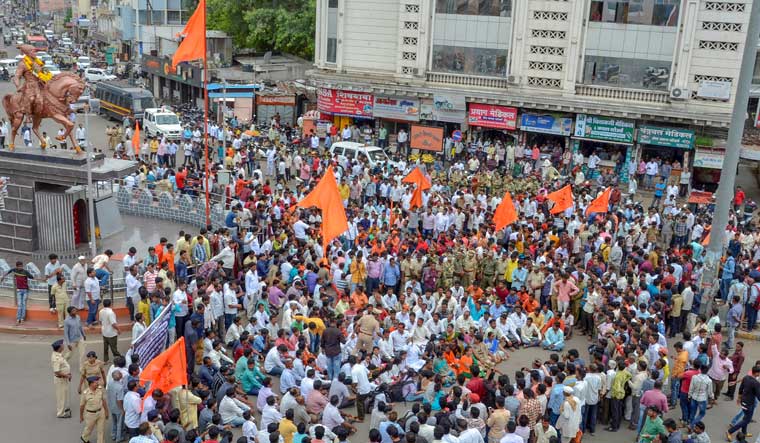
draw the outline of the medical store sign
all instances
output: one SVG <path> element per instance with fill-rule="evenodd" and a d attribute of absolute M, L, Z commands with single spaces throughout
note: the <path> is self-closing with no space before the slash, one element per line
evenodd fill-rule
<path fill-rule="evenodd" d="M 684 129 L 649 126 L 644 125 L 638 127 L 637 138 L 638 143 L 691 150 L 694 147 L 695 137 L 694 131 Z"/>
<path fill-rule="evenodd" d="M 517 115 L 517 110 L 516 108 L 485 104 L 469 103 L 468 125 L 472 126 L 499 129 L 508 130 L 512 130 L 516 129 Z"/>
<path fill-rule="evenodd" d="M 351 116 L 369 118 L 373 116 L 373 104 L 374 98 L 372 94 L 361 92 L 323 88 L 319 88 L 318 93 L 318 110 L 322 112 L 338 115 Z"/>
<path fill-rule="evenodd" d="M 576 118 L 574 136 L 579 138 L 628 144 L 632 144 L 634 139 L 634 121 L 601 116 L 578 114 Z"/>

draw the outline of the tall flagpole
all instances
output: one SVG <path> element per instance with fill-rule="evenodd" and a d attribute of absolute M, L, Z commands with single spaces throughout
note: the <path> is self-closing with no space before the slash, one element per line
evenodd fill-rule
<path fill-rule="evenodd" d="M 203 45 L 204 49 L 203 58 L 203 75 L 204 97 L 204 157 L 205 179 L 205 204 L 206 226 L 211 227 L 210 208 L 209 169 L 208 140 L 208 122 L 209 118 L 208 114 L 209 110 L 208 89 L 208 74 L 206 47 L 207 42 L 206 35 L 206 30 L 204 26 L 204 36 Z M 204 23 L 205 25 L 206 11 L 204 7 Z"/>

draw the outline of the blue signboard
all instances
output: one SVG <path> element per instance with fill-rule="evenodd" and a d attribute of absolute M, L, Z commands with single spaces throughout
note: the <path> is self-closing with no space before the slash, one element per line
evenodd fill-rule
<path fill-rule="evenodd" d="M 570 136 L 572 133 L 573 118 L 568 118 L 556 117 L 549 115 L 540 115 L 523 113 L 521 116 L 521 122 L 520 126 L 521 130 L 526 131 L 565 136 Z"/>

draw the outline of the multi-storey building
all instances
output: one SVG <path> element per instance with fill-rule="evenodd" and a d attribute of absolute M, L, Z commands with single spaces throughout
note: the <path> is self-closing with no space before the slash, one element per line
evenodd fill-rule
<path fill-rule="evenodd" d="M 317 0 L 315 71 L 310 74 L 319 87 L 321 116 L 342 127 L 351 120 L 387 127 L 392 135 L 402 127 L 437 145 L 439 136 L 471 140 L 500 138 L 528 145 L 559 145 L 602 157 L 602 165 L 627 173 L 629 164 L 656 156 L 689 171 L 693 165 L 696 184 L 713 182 L 722 164 L 721 143 L 729 123 L 752 2 L 745 0 Z M 418 126 L 442 128 L 423 132 Z"/>

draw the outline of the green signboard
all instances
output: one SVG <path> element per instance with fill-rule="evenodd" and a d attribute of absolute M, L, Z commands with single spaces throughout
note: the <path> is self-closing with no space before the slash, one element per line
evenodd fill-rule
<path fill-rule="evenodd" d="M 666 127 L 646 126 L 645 125 L 638 128 L 637 141 L 642 144 L 646 144 L 676 148 L 686 149 L 688 150 L 693 149 L 695 141 L 695 134 L 693 130 Z"/>
<path fill-rule="evenodd" d="M 587 139 L 614 142 L 628 144 L 632 144 L 634 136 L 634 121 L 609 117 L 582 114 L 578 114 L 576 118 L 574 136 Z"/>

